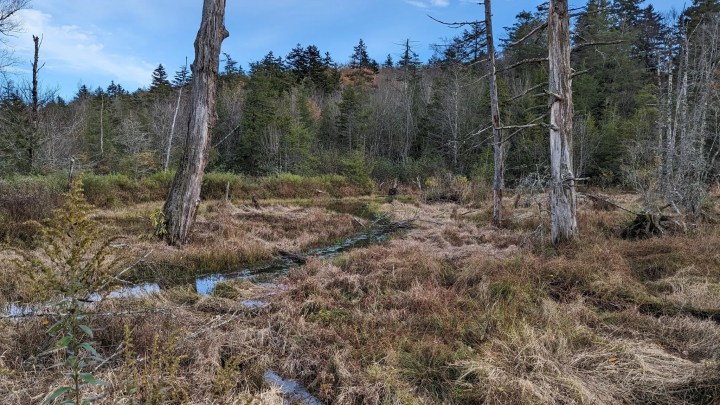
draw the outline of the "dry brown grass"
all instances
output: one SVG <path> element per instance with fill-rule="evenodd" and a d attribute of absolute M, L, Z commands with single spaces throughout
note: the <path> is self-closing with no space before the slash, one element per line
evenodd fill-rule
<path fill-rule="evenodd" d="M 129 403 L 128 382 L 143 386 L 140 392 L 151 393 L 163 380 L 168 390 L 189 403 L 283 403 L 283 396 L 261 377 L 268 368 L 302 382 L 316 397 L 333 404 L 427 403 L 570 404 L 641 403 L 687 404 L 716 402 L 720 397 L 720 325 L 707 317 L 719 312 L 720 232 L 705 224 L 686 234 L 639 241 L 620 240 L 619 231 L 630 218 L 620 211 L 599 210 L 583 203 L 579 218 L 581 239 L 558 249 L 542 243 L 538 230 L 546 224 L 538 206 L 507 208 L 507 221 L 502 228 L 486 225 L 487 206 L 469 207 L 454 204 L 416 205 L 395 201 L 380 208 L 398 220 L 414 219 L 416 227 L 386 243 L 348 252 L 330 261 L 311 257 L 306 265 L 294 269 L 271 292 L 256 284 L 235 281 L 220 287 L 216 296 L 200 297 L 187 287 L 172 288 L 145 299 L 108 300 L 95 310 L 116 316 L 91 316 L 97 348 L 111 360 L 97 371 L 110 384 L 101 403 Z M 357 226 L 349 215 L 309 206 L 268 205 L 260 209 L 215 202 L 203 206 L 191 245 L 181 251 L 129 235 L 143 232 L 151 204 L 126 211 L 100 211 L 96 216 L 133 241 L 119 248 L 138 253 L 153 249 L 154 262 L 213 267 L 258 260 L 280 250 L 302 250 L 348 234 Z M 36 356 L 47 347 L 45 317 L 22 321 L 0 321 L 7 332 L 0 337 L 0 395 L 9 403 L 34 403 L 58 383 L 59 371 L 48 368 L 52 360 Z M 129 330 L 136 362 L 131 366 L 123 353 L 125 327 Z M 244 308 L 238 301 L 260 297 L 270 302 L 263 308 Z M 618 196 L 626 204 L 638 203 L 634 196 Z"/>
<path fill-rule="evenodd" d="M 264 205 L 258 209 L 247 205 L 236 205 L 222 201 L 212 201 L 201 205 L 189 244 L 180 249 L 168 246 L 152 237 L 151 213 L 160 205 L 142 204 L 132 208 L 99 211 L 95 216 L 99 221 L 110 224 L 118 234 L 125 235 L 121 251 L 126 254 L 138 257 L 150 252 L 136 273 L 137 278 L 179 279 L 184 274 L 188 276 L 199 274 L 237 270 L 272 258 L 279 250 L 300 251 L 334 242 L 357 231 L 358 223 L 352 215 L 315 207 L 300 207 L 286 204 Z"/>
<path fill-rule="evenodd" d="M 346 254 L 330 263 L 316 260 L 290 274 L 290 290 L 275 304 L 284 310 L 269 314 L 271 324 L 286 325 L 276 331 L 284 349 L 276 353 L 285 360 L 285 373 L 301 377 L 322 399 L 335 403 L 431 402 L 542 403 L 710 403 L 718 398 L 718 323 L 703 319 L 699 310 L 720 310 L 711 290 L 718 283 L 717 258 L 712 246 L 720 246 L 717 231 L 699 228 L 695 234 L 670 236 L 644 241 L 625 241 L 616 236 L 628 219 L 622 212 L 589 209 L 581 211 L 582 240 L 565 247 L 538 251 L 523 233 L 483 226 L 471 220 L 475 211 L 454 205 L 412 206 L 396 203 L 382 207 L 399 218 L 416 220 L 417 227 L 397 240 Z M 524 218 L 522 211 L 510 213 L 510 218 Z M 537 226 L 509 226 L 532 231 Z M 667 283 L 670 287 L 658 289 L 657 282 Z"/>

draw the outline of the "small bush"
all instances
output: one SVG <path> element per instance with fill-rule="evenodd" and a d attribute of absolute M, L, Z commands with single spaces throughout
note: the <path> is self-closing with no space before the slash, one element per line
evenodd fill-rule
<path fill-rule="evenodd" d="M 140 189 L 142 190 L 142 194 L 147 198 L 142 201 L 162 200 L 166 197 L 175 175 L 175 171 L 159 171 L 145 178 L 140 181 Z"/>
<path fill-rule="evenodd" d="M 119 174 L 99 175 L 90 174 L 83 177 L 83 186 L 87 201 L 94 205 L 101 207 L 113 207 L 119 205 L 123 202 L 133 201 L 135 195 L 138 190 L 138 184 L 126 175 Z"/>
<path fill-rule="evenodd" d="M 67 186 L 64 176 L 32 176 L 30 177 L 14 177 L 0 181 L 0 237 L 7 240 L 16 239 L 30 241 L 38 231 L 37 227 L 27 223 L 29 221 L 41 221 L 51 216 L 54 209 L 60 206 L 64 200 L 62 193 Z"/>
<path fill-rule="evenodd" d="M 205 199 L 221 199 L 225 197 L 228 184 L 230 188 L 231 197 L 240 197 L 247 198 L 247 196 L 239 195 L 238 191 L 243 190 L 243 177 L 239 175 L 227 172 L 212 172 L 204 174 L 201 195 Z"/>

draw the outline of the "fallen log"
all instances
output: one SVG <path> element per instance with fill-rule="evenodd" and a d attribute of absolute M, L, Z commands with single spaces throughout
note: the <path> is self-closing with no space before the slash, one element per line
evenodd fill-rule
<path fill-rule="evenodd" d="M 606 211 L 609 206 L 618 208 L 636 216 L 633 220 L 621 233 L 621 237 L 628 239 L 646 239 L 651 237 L 660 236 L 669 231 L 678 231 L 683 232 L 687 229 L 683 222 L 675 220 L 676 216 L 659 213 L 655 213 L 644 211 L 640 212 L 632 211 L 605 198 L 600 197 L 596 195 L 585 193 L 577 193 L 590 198 Z"/>

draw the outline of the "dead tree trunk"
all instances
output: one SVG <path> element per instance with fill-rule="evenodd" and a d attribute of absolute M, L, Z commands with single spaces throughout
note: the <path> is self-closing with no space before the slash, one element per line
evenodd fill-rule
<path fill-rule="evenodd" d="M 568 0 L 550 0 L 548 28 L 549 67 L 550 121 L 551 183 L 550 188 L 551 234 L 553 243 L 560 243 L 574 239 L 577 234 L 575 181 L 574 177 L 571 157 L 572 145 L 572 133 L 573 105 L 572 101 L 569 32 Z"/>
<path fill-rule="evenodd" d="M 104 96 L 102 92 L 100 94 L 101 98 L 100 119 L 100 154 L 101 160 L 104 156 L 104 124 L 103 120 L 104 104 Z"/>
<path fill-rule="evenodd" d="M 491 0 L 484 0 L 485 12 L 485 25 L 487 44 L 488 61 L 490 73 L 489 76 L 490 86 L 491 110 L 493 130 L 494 162 L 493 193 L 493 223 L 499 225 L 502 219 L 502 202 L 504 183 L 504 167 L 502 131 L 501 127 L 497 85 L 495 54 L 492 24 Z"/>
<path fill-rule="evenodd" d="M 33 169 L 35 157 L 35 148 L 38 136 L 39 120 L 39 106 L 38 87 L 39 59 L 40 38 L 34 35 L 33 34 L 34 50 L 34 57 L 32 67 L 32 83 L 31 96 L 32 100 L 31 111 L 32 128 L 31 141 L 27 144 L 28 162 L 28 169 L 32 171 Z"/>
<path fill-rule="evenodd" d="M 190 95 L 191 111 L 184 153 L 163 208 L 164 218 L 164 229 L 157 230 L 159 234 L 163 234 L 167 242 L 172 245 L 182 244 L 186 242 L 198 208 L 201 184 L 209 150 L 211 132 L 216 120 L 215 109 L 220 50 L 222 41 L 229 35 L 224 25 L 224 17 L 226 0 L 204 0 L 202 20 L 195 43 L 195 59 L 192 65 L 193 82 Z"/>
<path fill-rule="evenodd" d="M 178 93 L 178 96 L 172 122 L 170 131 L 168 139 L 168 143 L 166 149 L 164 162 L 163 166 L 163 170 L 167 171 L 169 167 L 170 158 L 172 147 L 172 142 L 178 114 L 179 113 L 182 96 L 183 91 L 183 87 L 181 86 Z"/>

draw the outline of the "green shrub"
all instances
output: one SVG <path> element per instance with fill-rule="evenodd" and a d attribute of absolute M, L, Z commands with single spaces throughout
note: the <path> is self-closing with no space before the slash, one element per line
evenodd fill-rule
<path fill-rule="evenodd" d="M 84 175 L 83 184 L 87 201 L 94 205 L 101 207 L 113 207 L 125 202 L 133 201 L 134 197 L 138 190 L 138 184 L 128 176 L 121 174 L 97 175 L 93 174 Z"/>
<path fill-rule="evenodd" d="M 355 184 L 363 188 L 369 188 L 371 191 L 374 186 L 370 176 L 372 172 L 371 164 L 367 162 L 363 154 L 359 153 L 355 153 L 340 159 L 340 168 L 339 173 Z"/>
<path fill-rule="evenodd" d="M 243 182 L 243 176 L 227 172 L 211 172 L 205 174 L 203 178 L 201 197 L 204 199 L 221 199 L 225 197 L 227 184 L 228 186 L 229 183 L 231 196 L 240 197 L 242 193 L 238 192 L 241 190 Z"/>
<path fill-rule="evenodd" d="M 174 171 L 159 171 L 145 178 L 140 181 L 140 186 L 142 193 L 145 197 L 142 201 L 155 201 L 164 199 L 166 197 L 171 185 L 176 172 Z"/>

